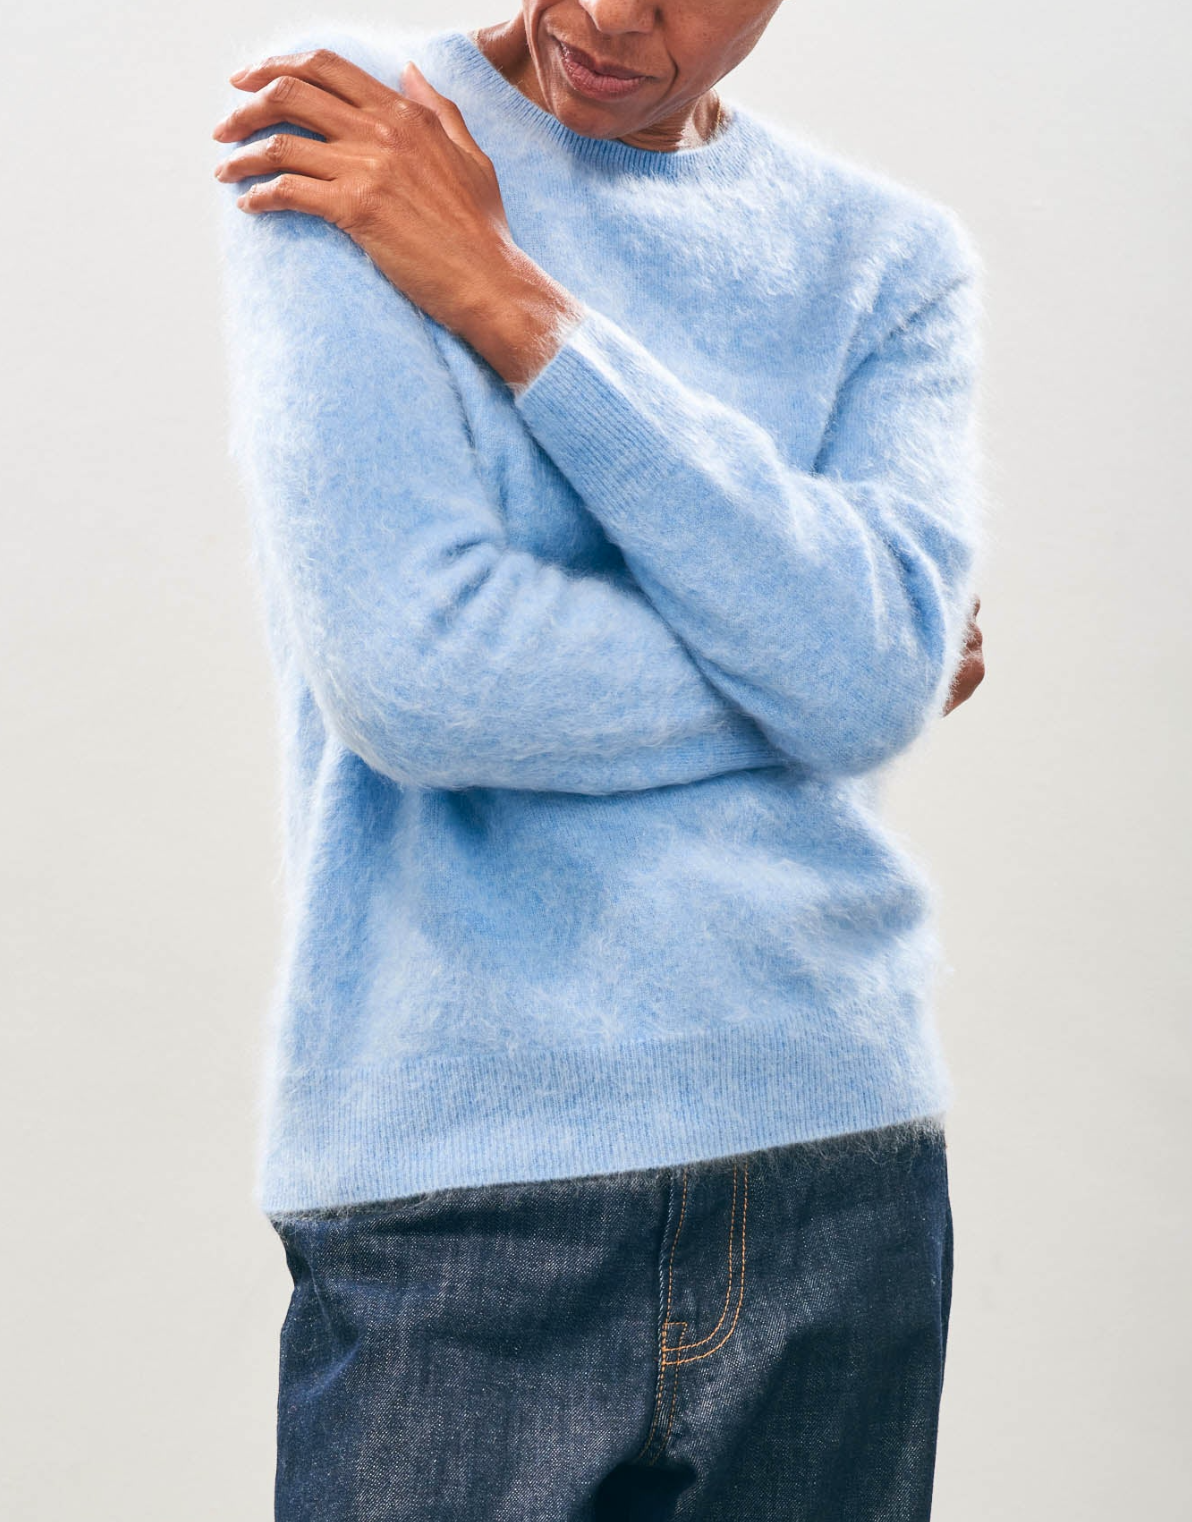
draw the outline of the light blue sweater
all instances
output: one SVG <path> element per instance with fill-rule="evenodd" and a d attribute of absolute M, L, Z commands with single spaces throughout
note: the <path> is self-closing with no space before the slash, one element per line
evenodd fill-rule
<path fill-rule="evenodd" d="M 667 154 L 576 135 L 506 82 L 463 31 L 364 33 L 327 27 L 271 41 L 234 62 L 323 42 L 395 88 L 407 56 L 455 102 L 496 168 L 515 242 L 585 304 L 561 349 L 526 387 L 510 388 L 474 351 L 399 293 L 348 236 L 320 217 L 238 209 L 245 182 L 220 186 L 233 451 L 251 507 L 252 548 L 277 686 L 284 775 L 285 947 L 267 1022 L 256 1199 L 265 1212 L 367 1201 L 448 1186 L 561 1177 L 677 1163 L 940 1114 L 951 1100 L 931 1005 L 940 952 L 932 881 L 877 814 L 878 771 L 939 718 L 962 653 L 984 518 L 976 429 L 981 267 L 970 236 L 952 211 L 725 98 L 730 122 L 706 145 Z"/>

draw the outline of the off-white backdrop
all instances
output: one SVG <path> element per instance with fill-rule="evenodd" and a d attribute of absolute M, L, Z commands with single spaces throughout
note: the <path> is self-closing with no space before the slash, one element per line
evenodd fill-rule
<path fill-rule="evenodd" d="M 1176 1522 L 1189 1497 L 1188 967 L 1188 553 L 1190 18 L 1183 0 L 852 0 L 790 0 L 725 91 L 955 206 L 975 233 L 988 264 L 985 423 L 995 530 L 981 592 L 988 675 L 980 691 L 892 770 L 887 808 L 940 882 L 949 965 L 938 1009 L 959 1093 L 949 1132 L 957 1273 L 936 1490 L 938 1522 Z M 249 1199 L 260 1024 L 279 934 L 271 680 L 253 605 L 242 504 L 227 462 L 211 169 L 224 152 L 208 135 L 245 44 L 312 15 L 274 0 L 209 0 L 197 5 L 49 0 L 6 20 L 3 449 L 3 1000 L 2 1417 L 4 1515 L 26 1522 L 264 1522 L 270 1513 L 277 1337 L 289 1286 L 280 1245 Z M 351 3 L 312 13 L 360 23 L 483 24 L 511 15 L 514 5 Z"/>

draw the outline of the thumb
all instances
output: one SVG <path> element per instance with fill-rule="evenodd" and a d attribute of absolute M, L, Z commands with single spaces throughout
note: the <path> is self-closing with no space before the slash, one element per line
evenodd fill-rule
<path fill-rule="evenodd" d="M 436 90 L 429 82 L 412 60 L 406 63 L 400 73 L 402 92 L 417 103 L 433 111 L 451 140 L 462 150 L 478 160 L 482 157 L 481 151 L 469 132 L 461 112 L 456 103 Z"/>

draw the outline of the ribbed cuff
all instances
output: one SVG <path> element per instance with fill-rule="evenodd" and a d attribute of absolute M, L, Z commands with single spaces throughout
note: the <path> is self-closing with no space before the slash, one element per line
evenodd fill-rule
<path fill-rule="evenodd" d="M 609 529 L 637 503 L 648 501 L 671 473 L 692 452 L 685 439 L 696 425 L 683 385 L 633 337 L 600 312 L 586 305 L 583 317 L 570 328 L 563 343 L 526 386 L 514 394 L 514 405 L 533 435 Z"/>

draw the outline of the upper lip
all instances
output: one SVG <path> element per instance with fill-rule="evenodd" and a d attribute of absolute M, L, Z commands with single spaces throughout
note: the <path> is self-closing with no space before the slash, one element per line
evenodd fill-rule
<path fill-rule="evenodd" d="M 646 77 L 641 71 L 635 70 L 609 62 L 603 62 L 576 45 L 556 39 L 562 47 L 577 57 L 584 66 L 593 72 L 621 79 Z"/>

